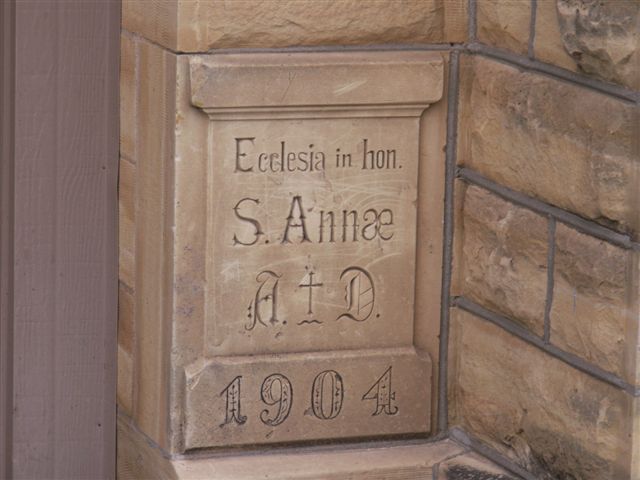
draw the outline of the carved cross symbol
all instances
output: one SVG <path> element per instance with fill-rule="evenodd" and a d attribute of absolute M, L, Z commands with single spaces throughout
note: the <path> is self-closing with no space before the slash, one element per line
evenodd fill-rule
<path fill-rule="evenodd" d="M 301 287 L 309 288 L 308 309 L 308 314 L 313 314 L 312 305 L 312 296 L 313 288 L 323 286 L 323 283 L 313 283 L 313 279 L 314 273 L 313 271 L 310 271 L 308 275 L 309 277 L 309 281 L 306 285 L 302 283 L 298 285 Z"/>

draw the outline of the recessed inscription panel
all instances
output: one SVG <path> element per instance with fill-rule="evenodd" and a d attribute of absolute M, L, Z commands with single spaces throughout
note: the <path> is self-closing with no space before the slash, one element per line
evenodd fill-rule
<path fill-rule="evenodd" d="M 206 185 L 206 213 L 202 224 L 190 223 L 195 238 L 204 235 L 205 288 L 189 290 L 199 302 L 193 311 L 181 304 L 189 322 L 203 312 L 201 336 L 189 343 L 191 358 L 184 367 L 184 445 L 186 449 L 252 444 L 426 433 L 430 430 L 431 362 L 428 355 L 414 349 L 414 307 L 418 181 L 421 113 L 442 95 L 442 60 L 436 55 L 423 52 L 363 52 L 355 53 L 210 55 L 190 58 L 191 103 L 208 114 Z"/>
<path fill-rule="evenodd" d="M 417 142 L 418 118 L 373 119 L 349 118 L 345 119 L 323 119 L 213 122 L 211 126 L 211 145 L 208 242 L 206 344 L 211 355 L 306 351 L 412 345 L 416 208 Z"/>
<path fill-rule="evenodd" d="M 275 443 L 296 440 L 315 440 L 333 438 L 354 438 L 385 434 L 425 433 L 429 431 L 429 399 L 431 363 L 428 357 L 419 357 L 410 349 L 397 349 L 384 352 L 357 353 L 347 352 L 330 355 L 306 354 L 289 355 L 286 359 L 271 356 L 246 359 L 228 358 L 217 359 L 201 370 L 187 373 L 186 430 L 186 448 L 198 448 L 208 446 L 231 446 L 248 443 Z"/>

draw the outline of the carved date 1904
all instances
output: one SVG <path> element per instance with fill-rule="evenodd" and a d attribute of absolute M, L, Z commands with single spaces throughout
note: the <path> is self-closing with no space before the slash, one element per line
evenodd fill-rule
<path fill-rule="evenodd" d="M 315 418 L 322 420 L 331 420 L 336 418 L 340 415 L 345 399 L 345 391 L 343 377 L 335 370 L 326 370 L 317 374 L 314 378 L 311 390 L 310 410 Z M 284 374 L 275 373 L 265 377 L 260 390 L 260 396 L 263 403 L 268 407 L 261 411 L 259 417 L 261 422 L 266 425 L 274 427 L 280 425 L 288 418 L 292 408 L 294 396 L 292 383 Z M 391 387 L 392 366 L 388 368 L 362 397 L 361 401 L 375 400 L 376 406 L 371 416 L 386 415 L 395 415 L 399 413 L 399 409 L 395 404 L 396 396 Z M 230 424 L 243 425 L 248 421 L 247 416 L 243 415 L 241 409 L 241 384 L 242 376 L 237 376 L 223 389 L 219 396 L 225 397 L 225 418 L 219 427 L 224 427 Z"/>

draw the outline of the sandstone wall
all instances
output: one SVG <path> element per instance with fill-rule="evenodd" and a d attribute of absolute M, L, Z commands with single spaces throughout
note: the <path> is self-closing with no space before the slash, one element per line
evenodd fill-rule
<path fill-rule="evenodd" d="M 417 48 L 442 50 L 449 59 L 447 141 L 441 330 L 429 333 L 441 341 L 434 359 L 437 396 L 432 400 L 440 432 L 457 426 L 539 478 L 618 479 L 640 477 L 640 416 L 636 415 L 640 385 L 638 316 L 640 231 L 640 4 L 634 1 L 556 0 L 413 0 L 353 2 L 333 0 L 235 1 L 124 0 L 121 62 L 120 283 L 118 402 L 121 409 L 152 439 L 161 444 L 169 427 L 164 383 L 171 347 L 164 326 L 163 282 L 167 266 L 157 254 L 171 235 L 171 206 L 162 203 L 171 185 L 166 153 L 171 150 L 165 124 L 175 119 L 175 62 L 183 54 L 225 50 L 355 48 Z M 433 248 L 419 242 L 418 255 Z M 417 304 L 429 295 L 417 291 Z"/>

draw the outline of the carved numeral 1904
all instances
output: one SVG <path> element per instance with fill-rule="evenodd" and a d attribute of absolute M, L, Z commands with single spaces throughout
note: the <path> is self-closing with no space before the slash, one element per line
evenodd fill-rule
<path fill-rule="evenodd" d="M 260 396 L 263 403 L 269 407 L 261 411 L 260 420 L 266 425 L 274 427 L 283 423 L 288 417 L 291 411 L 293 403 L 293 386 L 287 377 L 277 372 L 266 377 L 261 385 Z M 330 420 L 336 418 L 341 412 L 344 399 L 344 383 L 340 374 L 333 370 L 326 370 L 319 373 L 314 379 L 311 390 L 311 411 L 316 418 L 322 420 Z M 395 415 L 400 411 L 395 404 L 396 396 L 392 388 L 392 367 L 390 366 L 367 391 L 362 397 L 362 401 L 376 400 L 375 409 L 371 415 L 377 416 L 383 413 L 387 415 Z M 241 413 L 241 376 L 237 376 L 223 389 L 219 396 L 225 396 L 225 420 L 220 426 L 231 424 L 244 425 L 247 421 L 247 417 Z"/>

